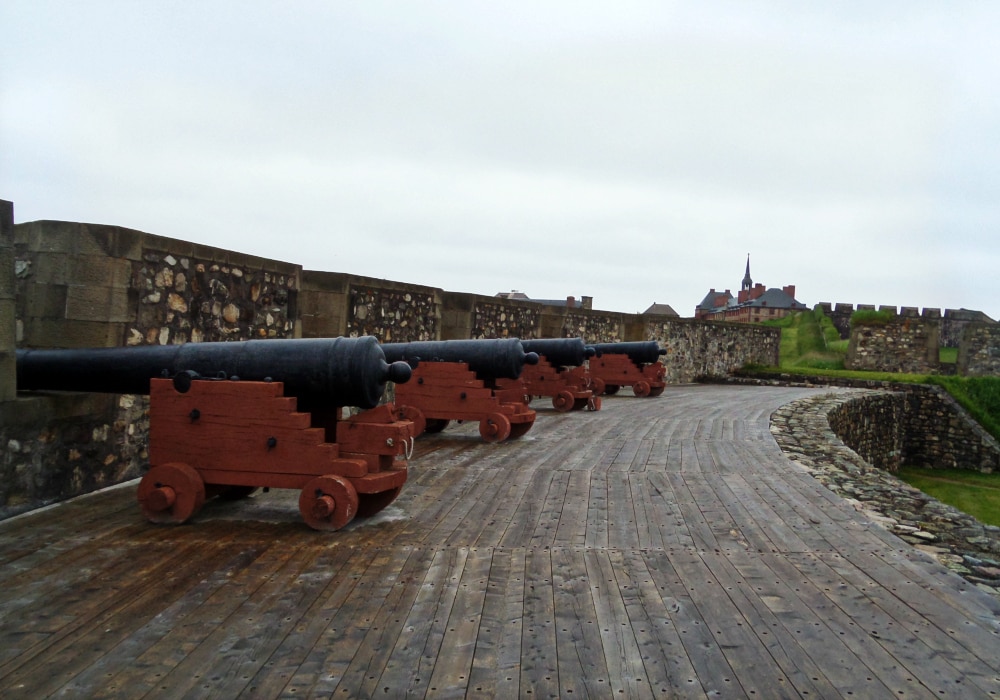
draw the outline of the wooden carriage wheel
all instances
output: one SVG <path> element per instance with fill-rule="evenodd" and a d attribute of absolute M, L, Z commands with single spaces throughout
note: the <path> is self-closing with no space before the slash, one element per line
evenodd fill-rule
<path fill-rule="evenodd" d="M 643 380 L 640 380 L 633 385 L 633 392 L 636 397 L 645 397 L 649 396 L 650 392 L 650 387 L 649 383 Z"/>
<path fill-rule="evenodd" d="M 199 511 L 205 501 L 205 484 L 196 470 L 184 463 L 172 462 L 151 467 L 141 480 L 136 493 L 142 513 L 151 523 L 183 523 Z"/>
<path fill-rule="evenodd" d="M 567 412 L 573 410 L 575 403 L 575 399 L 573 393 L 567 390 L 562 390 L 552 397 L 552 404 L 555 409 L 560 412 Z"/>
<path fill-rule="evenodd" d="M 506 415 L 499 413 L 492 413 L 480 421 L 479 432 L 484 441 L 489 442 L 499 442 L 508 438 L 511 434 L 511 424 Z"/>
<path fill-rule="evenodd" d="M 357 492 L 352 484 L 346 478 L 336 475 L 325 475 L 311 479 L 302 489 L 299 500 L 300 513 L 307 524 L 314 529 L 324 531 L 334 531 L 343 527 L 358 514 L 359 500 Z"/>

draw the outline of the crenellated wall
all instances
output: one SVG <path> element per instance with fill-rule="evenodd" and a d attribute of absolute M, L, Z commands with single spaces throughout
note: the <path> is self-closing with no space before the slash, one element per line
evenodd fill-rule
<path fill-rule="evenodd" d="M 945 309 L 943 315 L 939 308 L 925 308 L 921 311 L 918 307 L 899 307 L 887 305 L 858 304 L 856 308 L 853 304 L 843 303 L 832 304 L 828 302 L 820 302 L 817 306 L 830 318 L 843 339 L 849 338 L 851 330 L 850 320 L 855 310 L 872 310 L 888 311 L 900 318 L 918 318 L 938 324 L 939 342 L 941 347 L 959 347 L 966 327 L 975 323 L 994 324 L 993 320 L 980 311 L 961 309 Z"/>

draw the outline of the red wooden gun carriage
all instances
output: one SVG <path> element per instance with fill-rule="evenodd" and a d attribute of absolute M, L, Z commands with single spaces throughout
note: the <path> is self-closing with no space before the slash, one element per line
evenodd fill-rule
<path fill-rule="evenodd" d="M 379 405 L 386 381 L 405 383 L 412 373 L 405 363 L 388 364 L 374 337 L 351 338 L 275 340 L 74 350 L 21 350 L 17 352 L 18 389 L 150 394 L 150 467 L 139 483 L 138 498 L 142 512 L 153 523 L 183 523 L 196 514 L 209 497 L 240 498 L 259 488 L 300 489 L 299 508 L 305 522 L 317 530 L 338 530 L 356 517 L 374 514 L 395 500 L 407 478 L 406 459 L 414 436 L 412 423 L 399 419 L 392 405 Z M 345 405 L 367 409 L 344 420 L 341 412 Z"/>
<path fill-rule="evenodd" d="M 666 368 L 658 359 L 667 353 L 655 341 L 631 342 L 594 344 L 596 355 L 588 361 L 594 394 L 614 395 L 622 386 L 630 386 L 637 397 L 654 397 L 662 394 L 666 385 L 665 380 Z"/>
<path fill-rule="evenodd" d="M 528 403 L 534 397 L 550 397 L 554 408 L 561 412 L 584 409 L 599 410 L 602 404 L 592 389 L 587 359 L 595 354 L 594 349 L 585 345 L 581 338 L 521 340 L 524 351 L 538 353 L 539 359 L 538 364 L 526 366 L 518 379 L 499 379 L 496 386 L 512 395 L 523 394 Z"/>
<path fill-rule="evenodd" d="M 440 432 L 452 421 L 478 421 L 480 435 L 485 442 L 497 442 L 522 436 L 529 431 L 535 421 L 536 413 L 525 405 L 522 394 L 512 398 L 496 392 L 497 380 L 517 378 L 525 365 L 537 363 L 537 354 L 526 353 L 517 339 L 484 339 L 476 340 L 425 341 L 381 345 L 387 360 L 410 362 L 413 367 L 412 381 L 396 387 L 395 400 L 400 416 L 414 423 L 416 435 L 422 432 Z"/>

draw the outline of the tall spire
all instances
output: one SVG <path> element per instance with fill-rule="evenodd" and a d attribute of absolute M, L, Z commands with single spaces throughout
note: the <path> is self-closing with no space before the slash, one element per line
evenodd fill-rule
<path fill-rule="evenodd" d="M 746 270 L 745 275 L 742 282 L 741 290 L 748 290 L 752 289 L 753 285 L 750 270 L 750 254 L 748 253 L 747 257 Z"/>

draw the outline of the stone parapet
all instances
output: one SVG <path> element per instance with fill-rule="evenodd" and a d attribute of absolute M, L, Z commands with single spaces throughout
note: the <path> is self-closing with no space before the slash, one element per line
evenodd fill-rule
<path fill-rule="evenodd" d="M 869 463 L 847 442 L 836 435 L 833 426 L 842 420 L 828 417 L 854 411 L 849 404 L 858 404 L 858 413 L 863 414 L 865 405 L 872 401 L 881 402 L 872 391 L 854 390 L 846 392 L 828 393 L 796 401 L 781 407 L 771 417 L 771 431 L 780 447 L 790 459 L 865 515 L 872 524 L 883 528 L 930 555 L 974 584 L 996 595 L 1000 592 L 1000 528 L 982 523 L 971 516 L 939 501 L 900 480 L 892 474 Z"/>

